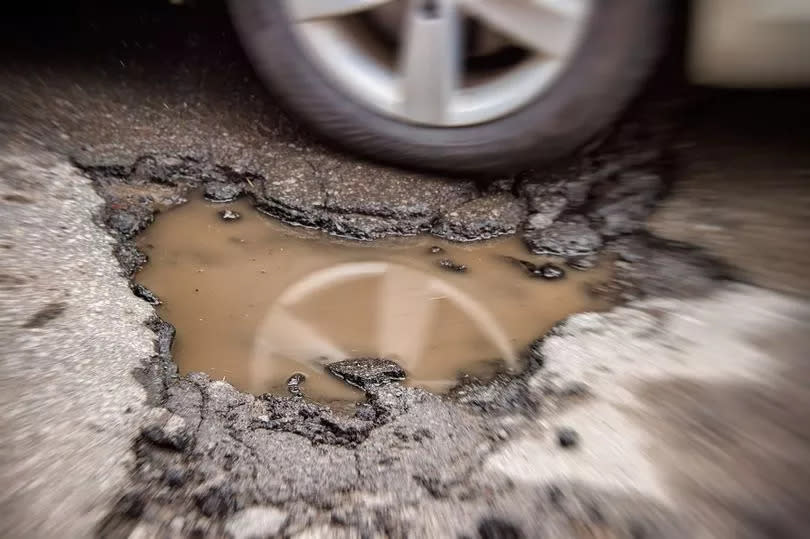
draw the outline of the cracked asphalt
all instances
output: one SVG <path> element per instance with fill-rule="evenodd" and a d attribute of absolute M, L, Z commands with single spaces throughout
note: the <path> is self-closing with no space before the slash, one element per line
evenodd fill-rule
<path fill-rule="evenodd" d="M 553 165 L 505 178 L 448 179 L 378 166 L 326 149 L 277 108 L 253 76 L 220 10 L 176 8 L 159 4 L 154 9 L 94 7 L 63 16 L 9 17 L 4 27 L 0 69 L 0 434 L 0 535 L 18 537 L 83 536 L 158 537 L 194 536 L 393 537 L 800 537 L 810 524 L 810 460 L 806 353 L 810 339 L 807 258 L 810 229 L 808 131 L 800 120 L 808 108 L 805 94 L 754 95 L 657 86 L 601 143 Z M 179 378 L 170 358 L 172 332 L 130 288 L 129 278 L 144 260 L 130 241 L 158 210 L 183 202 L 190 188 L 234 186 L 271 217 L 361 240 L 426 232 L 463 242 L 519 232 L 529 248 L 587 267 L 596 251 L 615 257 L 616 279 L 600 292 L 622 304 L 607 313 L 583 313 L 567 319 L 526 352 L 524 373 L 460 386 L 447 398 L 392 383 L 365 387 L 368 402 L 351 415 L 292 397 L 251 396 L 199 374 Z"/>

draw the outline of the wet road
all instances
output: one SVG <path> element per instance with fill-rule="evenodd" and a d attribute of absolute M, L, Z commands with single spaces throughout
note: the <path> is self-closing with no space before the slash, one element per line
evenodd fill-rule
<path fill-rule="evenodd" d="M 253 530 L 304 537 L 371 532 L 420 535 L 479 534 L 517 530 L 526 536 L 670 536 L 787 537 L 806 528 L 810 488 L 806 416 L 810 401 L 803 350 L 808 348 L 808 236 L 810 232 L 806 96 L 687 91 L 644 106 L 602 154 L 576 158 L 598 167 L 629 160 L 629 171 L 657 171 L 650 231 L 702 247 L 726 266 L 724 273 L 749 284 L 716 280 L 686 253 L 643 248 L 633 262 L 632 249 L 614 245 L 647 295 L 609 313 L 576 315 L 541 344 L 543 366 L 444 401 L 406 388 L 374 392 L 364 416 L 348 418 L 293 401 L 264 401 L 202 377 L 174 380 L 165 348 L 155 348 L 151 307 L 133 295 L 112 253 L 127 245 L 121 226 L 105 233 L 93 216 L 111 217 L 110 205 L 145 207 L 139 196 L 157 197 L 153 180 L 171 179 L 163 194 L 169 204 L 188 182 L 238 180 L 273 216 L 363 238 L 422 231 L 463 239 L 519 231 L 547 198 L 550 183 L 573 209 L 583 174 L 559 177 L 555 169 L 482 188 L 480 182 L 420 176 L 359 161 L 324 148 L 280 111 L 252 75 L 221 13 L 155 5 L 155 10 L 107 13 L 95 5 L 81 16 L 9 18 L 0 63 L 0 342 L 5 353 L 0 364 L 2 479 L 2 536 L 91 535 L 99 529 L 149 536 Z M 574 428 L 579 443 L 572 449 L 560 447 L 559 428 Z M 610 244 L 616 240 L 604 221 L 589 237 Z M 633 230 L 647 220 L 646 209 L 621 225 Z M 651 150 L 665 154 L 653 164 L 633 164 Z M 144 188 L 125 195 L 110 189 L 123 185 Z"/>

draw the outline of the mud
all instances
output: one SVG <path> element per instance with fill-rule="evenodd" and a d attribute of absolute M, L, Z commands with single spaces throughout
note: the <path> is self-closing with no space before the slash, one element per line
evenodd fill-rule
<path fill-rule="evenodd" d="M 138 245 L 151 261 L 137 274 L 136 295 L 159 307 L 158 313 L 179 331 L 172 354 L 182 373 L 205 372 L 211 379 L 224 380 L 247 392 L 287 394 L 289 377 L 299 371 L 307 382 L 294 390 L 319 401 L 356 400 L 360 395 L 331 378 L 322 364 L 362 356 L 392 357 L 408 371 L 408 384 L 443 392 L 453 385 L 460 371 L 483 376 L 491 369 L 486 362 L 510 360 L 503 368 L 519 369 L 513 358 L 558 321 L 575 312 L 604 309 L 609 305 L 587 292 L 610 277 L 606 267 L 561 278 L 564 272 L 544 258 L 531 256 L 516 238 L 461 245 L 426 236 L 362 243 L 340 240 L 321 233 L 283 226 L 255 212 L 247 201 L 218 205 L 204 203 L 200 194 L 193 194 L 191 202 L 162 215 L 138 238 Z M 310 276 L 369 263 L 393 264 L 382 274 L 352 276 L 349 281 L 337 281 L 287 305 L 284 298 Z M 220 222 L 217 216 L 224 211 L 243 215 L 241 221 Z M 537 273 L 528 275 L 509 260 L 516 260 Z M 432 247 L 442 250 L 439 256 L 430 253 Z"/>

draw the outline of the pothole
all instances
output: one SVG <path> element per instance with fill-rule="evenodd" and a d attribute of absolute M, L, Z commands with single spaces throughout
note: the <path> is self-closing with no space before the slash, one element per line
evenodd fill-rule
<path fill-rule="evenodd" d="M 474 244 L 457 244 L 426 236 L 365 242 L 338 239 L 317 231 L 283 225 L 258 213 L 246 200 L 214 205 L 196 195 L 191 202 L 163 213 L 138 239 L 138 245 L 149 257 L 149 263 L 137 274 L 137 281 L 160 297 L 159 314 L 178 329 L 172 355 L 182 374 L 199 371 L 253 394 L 299 392 L 322 402 L 358 400 L 363 394 L 327 372 L 326 365 L 352 358 L 389 358 L 406 370 L 405 383 L 441 393 L 449 389 L 463 372 L 485 378 L 500 367 L 517 370 L 520 351 L 560 320 L 576 312 L 606 308 L 606 303 L 587 291 L 610 275 L 604 266 L 581 272 L 554 260 L 529 254 L 517 237 Z"/>

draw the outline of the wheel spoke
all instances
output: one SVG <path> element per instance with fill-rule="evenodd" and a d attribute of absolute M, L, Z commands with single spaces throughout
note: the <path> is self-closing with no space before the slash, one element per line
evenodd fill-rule
<path fill-rule="evenodd" d="M 462 64 L 462 40 L 460 22 L 454 3 L 448 0 L 412 0 L 406 16 L 404 38 L 400 46 L 399 59 L 404 113 L 415 121 L 430 123 L 443 123 L 447 115 L 449 102 L 453 92 L 458 85 Z"/>
<path fill-rule="evenodd" d="M 292 19 L 298 21 L 303 21 L 341 16 L 365 11 L 389 2 L 391 0 L 287 0 L 286 5 Z"/>
<path fill-rule="evenodd" d="M 416 365 L 420 360 L 429 332 L 436 306 L 436 301 L 432 299 L 433 291 L 422 273 L 392 265 L 382 281 L 379 296 L 378 350 L 383 356 L 394 357 L 406 368 Z"/>
<path fill-rule="evenodd" d="M 585 13 L 587 6 L 584 0 L 458 0 L 462 10 L 469 15 L 478 19 L 486 25 L 525 46 L 538 52 L 557 57 L 569 51 L 581 28 L 581 20 Z"/>
<path fill-rule="evenodd" d="M 285 309 L 277 309 L 269 320 L 265 323 L 265 327 L 260 329 L 261 333 L 257 335 L 257 341 L 254 347 L 254 361 L 262 363 L 270 363 L 270 355 L 280 356 L 298 361 L 308 361 L 315 362 L 322 359 L 332 361 L 345 359 L 349 356 L 339 347 L 333 343 L 310 325 L 294 316 Z"/>

